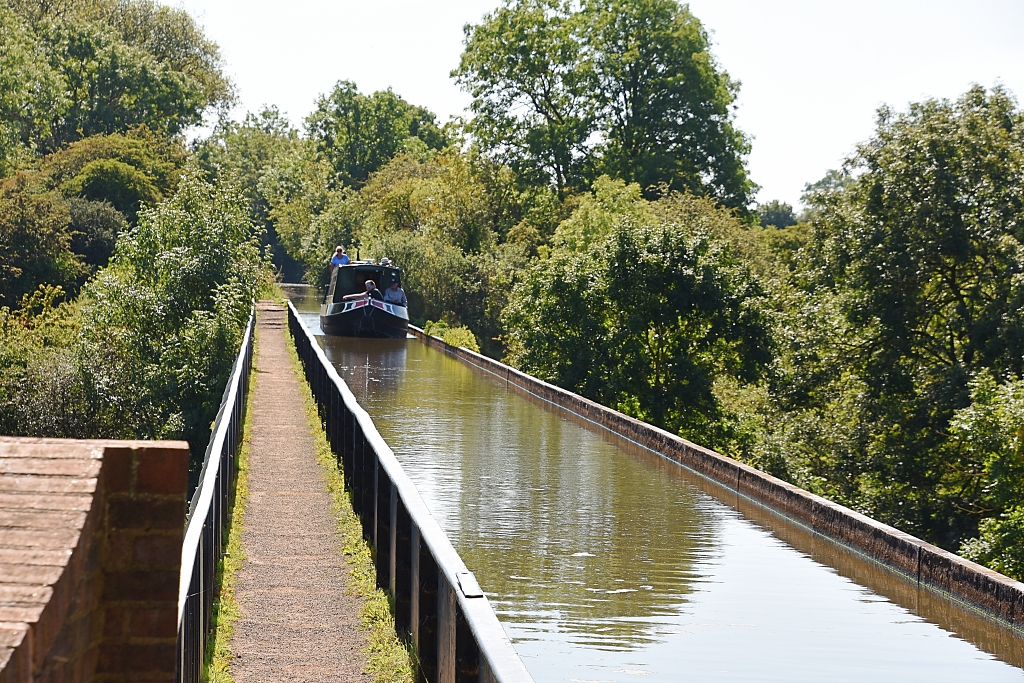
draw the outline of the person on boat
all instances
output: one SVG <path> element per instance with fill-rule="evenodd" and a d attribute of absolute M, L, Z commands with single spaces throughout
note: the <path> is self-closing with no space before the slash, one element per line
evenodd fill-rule
<path fill-rule="evenodd" d="M 367 299 L 385 300 L 383 296 L 376 286 L 373 280 L 366 280 L 365 283 L 366 290 L 365 292 L 346 295 L 341 298 L 346 301 L 352 300 Z"/>
<path fill-rule="evenodd" d="M 334 254 L 331 259 L 331 272 L 338 266 L 347 264 L 351 261 L 345 253 L 343 246 L 337 246 Z"/>
<path fill-rule="evenodd" d="M 392 278 L 389 288 L 384 291 L 383 298 L 385 302 L 396 304 L 404 307 L 408 307 L 407 299 L 404 291 L 399 285 L 397 277 L 392 277 Z"/>

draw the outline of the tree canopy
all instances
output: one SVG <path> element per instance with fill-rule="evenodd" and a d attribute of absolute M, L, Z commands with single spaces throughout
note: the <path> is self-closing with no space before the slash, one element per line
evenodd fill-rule
<path fill-rule="evenodd" d="M 64 3 L 36 3 L 18 0 L 0 7 L 1 64 L 5 82 L 0 90 L 0 172 L 19 154 L 52 151 L 89 135 L 118 133 L 141 124 L 160 134 L 173 136 L 200 122 L 207 111 L 233 102 L 233 88 L 221 70 L 218 46 L 206 38 L 188 13 L 146 0 L 74 0 Z"/>
<path fill-rule="evenodd" d="M 951 419 L 973 403 L 971 384 L 987 373 L 1001 382 L 1021 377 L 1024 324 L 1020 283 L 1024 211 L 1024 120 L 1011 97 L 999 87 L 989 92 L 976 86 L 956 101 L 926 100 L 901 113 L 881 108 L 875 134 L 848 162 L 845 171 L 810 191 L 814 220 L 795 280 L 801 302 L 789 315 L 795 333 L 784 395 L 796 414 L 819 411 L 821 420 L 834 420 L 829 440 L 816 441 L 805 428 L 801 450 L 816 449 L 810 471 L 831 481 L 831 494 L 899 527 L 951 547 L 974 534 L 979 520 L 996 509 L 985 503 L 984 478 L 949 442 Z"/>
<path fill-rule="evenodd" d="M 435 122 L 435 116 L 424 108 L 411 105 L 389 89 L 368 95 L 362 95 L 352 81 L 340 81 L 329 94 L 318 98 L 316 109 L 306 118 L 306 131 L 315 151 L 317 158 L 327 162 L 333 170 L 332 186 L 360 186 L 373 173 L 402 150 L 441 149 L 446 143 L 446 138 Z"/>
<path fill-rule="evenodd" d="M 537 261 L 514 289 L 504 315 L 510 361 L 531 373 L 686 437 L 714 447 L 722 445 L 727 437 L 714 384 L 720 377 L 729 376 L 748 383 L 758 379 L 770 359 L 770 329 L 761 301 L 763 293 L 750 272 L 735 260 L 721 235 L 736 219 L 706 200 L 683 195 L 661 210 L 652 210 L 640 196 L 640 188 L 604 178 L 599 181 L 596 197 L 584 201 L 556 232 L 559 245 L 549 258 Z M 706 229 L 709 222 L 716 225 L 716 234 Z"/>
<path fill-rule="evenodd" d="M 713 197 L 725 206 L 746 211 L 754 186 L 747 176 L 743 158 L 750 151 L 747 140 L 732 124 L 732 108 L 738 86 L 714 61 L 705 29 L 687 8 L 672 0 L 617 0 L 611 4 L 586 1 L 579 4 L 549 0 L 508 0 L 478 25 L 466 25 L 465 51 L 454 77 L 473 97 L 471 130 L 484 148 L 531 179 L 552 182 L 561 192 L 584 189 L 600 172 L 638 184 L 651 196 L 656 196 L 660 187 Z"/>

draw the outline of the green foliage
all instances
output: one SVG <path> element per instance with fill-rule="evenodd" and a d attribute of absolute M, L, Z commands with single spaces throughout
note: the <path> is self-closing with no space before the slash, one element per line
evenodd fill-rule
<path fill-rule="evenodd" d="M 41 159 L 39 169 L 47 188 L 70 188 L 92 185 L 94 181 L 80 178 L 89 166 L 102 162 L 116 161 L 135 170 L 129 171 L 119 166 L 126 179 L 124 188 L 112 177 L 94 190 L 104 189 L 111 195 L 96 194 L 86 198 L 111 201 L 117 208 L 134 216 L 140 206 L 127 201 L 125 206 L 118 206 L 112 199 L 121 193 L 130 198 L 132 184 L 142 184 L 155 202 L 172 194 L 188 156 L 180 141 L 159 137 L 143 125 L 121 133 L 92 136 L 73 143 Z M 101 172 L 92 174 L 101 179 L 105 175 Z M 65 191 L 65 196 L 74 196 L 73 192 Z"/>
<path fill-rule="evenodd" d="M 71 290 L 76 289 L 76 280 L 86 272 L 84 264 L 70 251 L 71 239 L 69 210 L 62 197 L 56 192 L 37 192 L 28 174 L 21 173 L 0 182 L 0 306 L 14 307 L 23 296 L 36 290 L 40 284 L 62 285 Z"/>
<path fill-rule="evenodd" d="M 59 74 L 50 67 L 43 45 L 14 12 L 4 5 L 0 7 L 0 93 L 0 177 L 8 175 L 29 156 L 32 149 L 42 140 L 50 136 L 51 111 L 63 108 L 65 99 Z"/>
<path fill-rule="evenodd" d="M 348 217 L 351 207 L 347 201 L 349 194 L 348 189 L 332 190 L 330 186 L 331 169 L 326 161 L 316 160 L 309 140 L 302 140 L 275 156 L 265 168 L 259 180 L 258 191 L 268 204 L 268 217 L 272 222 L 278 243 L 288 256 L 304 266 L 306 282 L 323 284 L 329 276 L 329 257 L 336 245 L 346 245 L 351 243 L 353 228 L 352 220 Z"/>
<path fill-rule="evenodd" d="M 471 128 L 478 142 L 532 184 L 551 182 L 562 192 L 583 186 L 589 171 L 589 138 L 597 123 L 597 112 L 589 94 L 590 78 L 584 67 L 583 50 L 575 34 L 578 20 L 556 0 L 510 0 L 484 18 L 482 24 L 465 26 L 465 48 L 459 67 L 452 75 L 473 98 L 471 109 L 474 115 Z"/>
<path fill-rule="evenodd" d="M 746 210 L 754 186 L 747 177 L 743 159 L 749 151 L 749 142 L 731 123 L 731 109 L 738 87 L 715 63 L 710 54 L 708 36 L 699 21 L 674 0 L 617 0 L 613 2 L 562 3 L 555 0 L 508 0 L 478 25 L 466 27 L 465 50 L 454 78 L 473 96 L 471 129 L 478 143 L 532 184 L 551 183 L 562 193 L 583 190 L 598 172 L 639 184 L 653 197 L 660 191 L 686 189 L 693 193 L 712 196 L 726 206 Z"/>
<path fill-rule="evenodd" d="M 119 212 L 133 222 L 143 205 L 154 205 L 160 197 L 160 193 L 144 172 L 136 168 L 115 159 L 99 159 L 90 162 L 83 167 L 80 173 L 60 186 L 60 190 L 64 195 L 83 198 L 88 200 L 108 202 Z"/>
<path fill-rule="evenodd" d="M 999 516 L 984 519 L 979 526 L 979 537 L 967 540 L 961 547 L 960 554 L 969 559 L 984 565 L 1019 581 L 1024 579 L 1024 506 L 1015 506 Z"/>
<path fill-rule="evenodd" d="M 663 183 L 671 190 L 686 190 L 694 194 L 715 197 L 722 205 L 745 211 L 755 187 L 747 177 L 743 159 L 750 151 L 749 141 L 731 124 L 731 111 L 739 86 L 720 70 L 710 52 L 710 40 L 700 21 L 675 0 L 588 0 L 582 3 L 583 28 L 580 40 L 589 58 L 601 117 L 599 128 L 605 137 L 599 168 L 606 173 L 638 184 L 653 195 L 652 189 Z"/>
<path fill-rule="evenodd" d="M 272 246 L 273 262 L 287 281 L 299 281 L 303 274 L 301 265 L 282 245 L 274 222 L 270 218 L 271 204 L 260 188 L 261 179 L 278 158 L 299 145 L 298 133 L 275 107 L 266 107 L 257 114 L 248 113 L 243 122 L 239 123 L 222 118 L 211 135 L 196 144 L 196 156 L 199 164 L 213 181 L 227 181 L 238 187 L 249 201 L 249 214 L 252 220 L 266 229 L 268 242 Z"/>
<path fill-rule="evenodd" d="M 40 37 L 51 57 L 51 66 L 61 76 L 67 93 L 67 106 L 54 112 L 47 146 L 50 150 L 90 135 L 114 133 L 143 123 L 162 134 L 173 135 L 201 121 L 205 102 L 198 84 L 190 83 L 183 74 L 160 62 L 143 50 L 120 42 L 111 30 L 100 25 L 69 22 L 46 26 Z"/>
<path fill-rule="evenodd" d="M 480 348 L 476 338 L 472 331 L 465 327 L 450 327 L 446 321 L 439 321 L 435 322 L 428 320 L 425 324 L 423 328 L 425 334 L 438 337 L 451 346 L 465 348 L 478 353 L 480 352 Z"/>
<path fill-rule="evenodd" d="M 905 115 L 882 108 L 875 137 L 861 147 L 848 166 L 859 173 L 854 181 L 835 183 L 813 196 L 818 217 L 806 251 L 805 282 L 820 302 L 831 298 L 843 317 L 842 326 L 823 332 L 824 340 L 835 339 L 844 352 L 797 372 L 796 391 L 815 391 L 814 366 L 825 375 L 853 374 L 864 387 L 855 412 L 864 426 L 856 447 L 843 457 L 859 480 L 853 500 L 873 515 L 944 544 L 959 545 L 958 539 L 972 532 L 974 520 L 958 511 L 962 501 L 941 491 L 941 482 L 961 464 L 943 445 L 954 410 L 970 404 L 969 378 L 986 369 L 999 377 L 1021 374 L 1024 321 L 1020 314 L 1023 293 L 1015 276 L 1024 266 L 1020 229 L 1024 199 L 1021 183 L 1024 142 L 1021 116 L 1005 91 L 974 88 L 956 102 L 930 100 L 913 106 Z"/>
<path fill-rule="evenodd" d="M 93 201 L 76 198 L 67 199 L 70 220 L 69 227 L 71 235 L 71 251 L 75 254 L 80 255 L 90 270 L 106 266 L 114 250 L 118 235 L 128 227 L 124 215 L 106 201 Z"/>
<path fill-rule="evenodd" d="M 452 148 L 433 155 L 425 162 L 406 154 L 400 155 L 375 174 L 359 194 L 359 201 L 365 208 L 363 227 L 360 233 L 412 230 L 454 246 L 466 253 L 477 253 L 493 244 L 495 236 L 489 221 L 485 186 L 476 178 L 468 160 Z"/>
<path fill-rule="evenodd" d="M 618 224 L 627 220 L 637 225 L 653 224 L 655 219 L 652 205 L 642 200 L 641 187 L 636 184 L 627 184 L 621 180 L 613 180 L 606 176 L 602 176 L 593 183 L 593 194 L 584 194 L 571 216 L 558 225 L 552 240 L 553 246 L 575 252 L 586 252 L 604 242 Z"/>
<path fill-rule="evenodd" d="M 340 81 L 329 95 L 319 97 L 315 111 L 306 119 L 307 135 L 313 144 L 317 159 L 325 160 L 333 170 L 332 186 L 359 186 L 374 172 L 407 146 L 409 138 L 416 138 L 428 148 L 439 149 L 446 144 L 445 138 L 434 122 L 435 116 L 424 108 L 412 106 L 389 89 L 368 96 L 360 94 L 355 84 L 349 81 Z"/>
<path fill-rule="evenodd" d="M 194 168 L 183 178 L 174 198 L 141 214 L 139 225 L 123 235 L 110 267 L 100 273 L 83 292 L 82 343 L 83 369 L 88 387 L 97 392 L 98 423 L 112 436 L 143 435 L 153 438 L 187 438 L 195 450 L 201 448 L 219 404 L 219 390 L 226 382 L 252 302 L 266 281 L 267 264 L 261 254 L 254 229 L 246 214 L 244 200 L 234 191 L 205 184 Z"/>
<path fill-rule="evenodd" d="M 556 249 L 550 258 L 537 261 L 514 290 L 504 315 L 509 361 L 518 367 L 630 414 L 708 445 L 724 444 L 728 436 L 713 386 L 718 377 L 733 377 L 745 383 L 756 380 L 770 359 L 768 322 L 760 304 L 761 290 L 747 271 L 734 260 L 727 245 L 700 229 L 700 225 L 645 216 L 645 204 L 634 185 L 633 205 L 627 199 L 616 212 L 610 182 L 594 203 L 611 200 L 603 208 L 585 202 L 567 222 L 573 226 L 560 233 L 579 233 L 589 223 L 593 241 L 574 240 L 581 249 Z M 692 213 L 719 213 L 711 203 L 690 197 Z M 726 213 L 716 220 L 731 220 Z M 602 234 L 602 223 L 611 227 Z"/>
<path fill-rule="evenodd" d="M 221 72 L 217 46 L 208 40 L 185 10 L 169 8 L 148 0 L 74 0 L 64 3 L 37 3 L 15 0 L 0 8 L 0 74 L 0 174 L 9 172 L 14 163 L 23 162 L 35 150 L 54 151 L 69 143 L 93 135 L 120 132 L 142 124 L 159 134 L 173 136 L 200 122 L 208 108 L 228 105 L 233 99 L 232 86 Z"/>
<path fill-rule="evenodd" d="M 764 204 L 759 204 L 757 209 L 760 225 L 764 227 L 772 226 L 778 228 L 785 228 L 789 226 L 796 225 L 798 221 L 791 205 L 777 200 L 773 200 Z"/>
<path fill-rule="evenodd" d="M 79 379 L 74 356 L 69 350 L 77 336 L 80 325 L 74 304 L 57 303 L 65 294 L 60 287 L 41 285 L 37 290 L 22 296 L 20 310 L 13 312 L 6 306 L 0 307 L 0 434 L 23 435 L 86 438 L 97 435 L 90 417 L 83 386 Z"/>
<path fill-rule="evenodd" d="M 151 0 L 80 0 L 78 13 L 84 18 L 110 27 L 124 43 L 144 51 L 170 70 L 182 74 L 191 86 L 201 91 L 204 108 L 213 107 L 225 111 L 234 101 L 234 87 L 221 70 L 223 65 L 217 44 L 205 37 L 200 26 L 184 9 L 161 4 Z"/>
<path fill-rule="evenodd" d="M 253 300 L 267 280 L 267 265 L 260 253 L 257 234 L 245 214 L 244 200 L 235 192 L 203 183 L 194 169 L 182 179 L 175 197 L 141 213 L 138 227 L 120 230 L 115 258 L 86 287 L 76 303 L 55 305 L 63 290 L 43 285 L 22 298 L 19 311 L 0 307 L 0 425 L 7 434 L 124 438 L 185 438 L 201 454 Z M 13 203 L 22 215 L 46 215 L 64 203 L 52 193 L 24 193 Z M 100 208 L 85 202 L 85 212 Z"/>
<path fill-rule="evenodd" d="M 1022 502 L 1018 428 L 1020 420 L 1021 333 L 1021 225 L 1024 138 L 1021 114 L 1005 91 L 973 88 L 956 102 L 930 100 L 912 105 L 906 114 L 881 109 L 875 134 L 840 171 L 832 171 L 805 191 L 809 222 L 772 230 L 747 230 L 754 239 L 742 253 L 771 289 L 778 354 L 769 374 L 758 385 L 716 385 L 716 393 L 733 417 L 740 457 L 808 489 L 994 567 L 1019 573 L 1014 547 Z"/>
<path fill-rule="evenodd" d="M 1017 506 L 1024 506 L 1024 491 L 1020 484 L 1024 479 L 1024 382 L 1016 380 L 999 385 L 989 371 L 982 371 L 970 381 L 971 404 L 956 411 L 949 425 L 950 440 L 947 447 L 955 452 L 959 466 L 947 472 L 943 485 L 948 495 L 956 495 L 961 509 L 979 514 L 988 514 L 1005 511 Z"/>

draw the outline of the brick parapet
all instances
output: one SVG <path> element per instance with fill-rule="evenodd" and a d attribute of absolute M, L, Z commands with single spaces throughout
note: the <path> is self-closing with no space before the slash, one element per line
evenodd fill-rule
<path fill-rule="evenodd" d="M 184 442 L 88 441 L 0 437 L 0 682 L 174 680 L 178 589 L 187 484 L 188 448 Z"/>

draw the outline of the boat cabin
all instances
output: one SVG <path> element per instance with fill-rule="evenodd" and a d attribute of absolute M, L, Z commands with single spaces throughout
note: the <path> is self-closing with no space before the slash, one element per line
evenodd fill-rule
<path fill-rule="evenodd" d="M 345 295 L 365 292 L 365 284 L 367 280 L 372 280 L 381 293 L 390 286 L 392 278 L 398 278 L 401 287 L 400 270 L 389 263 L 375 264 L 370 261 L 360 261 L 336 267 L 332 274 L 331 281 L 325 299 L 324 304 L 340 303 Z"/>

